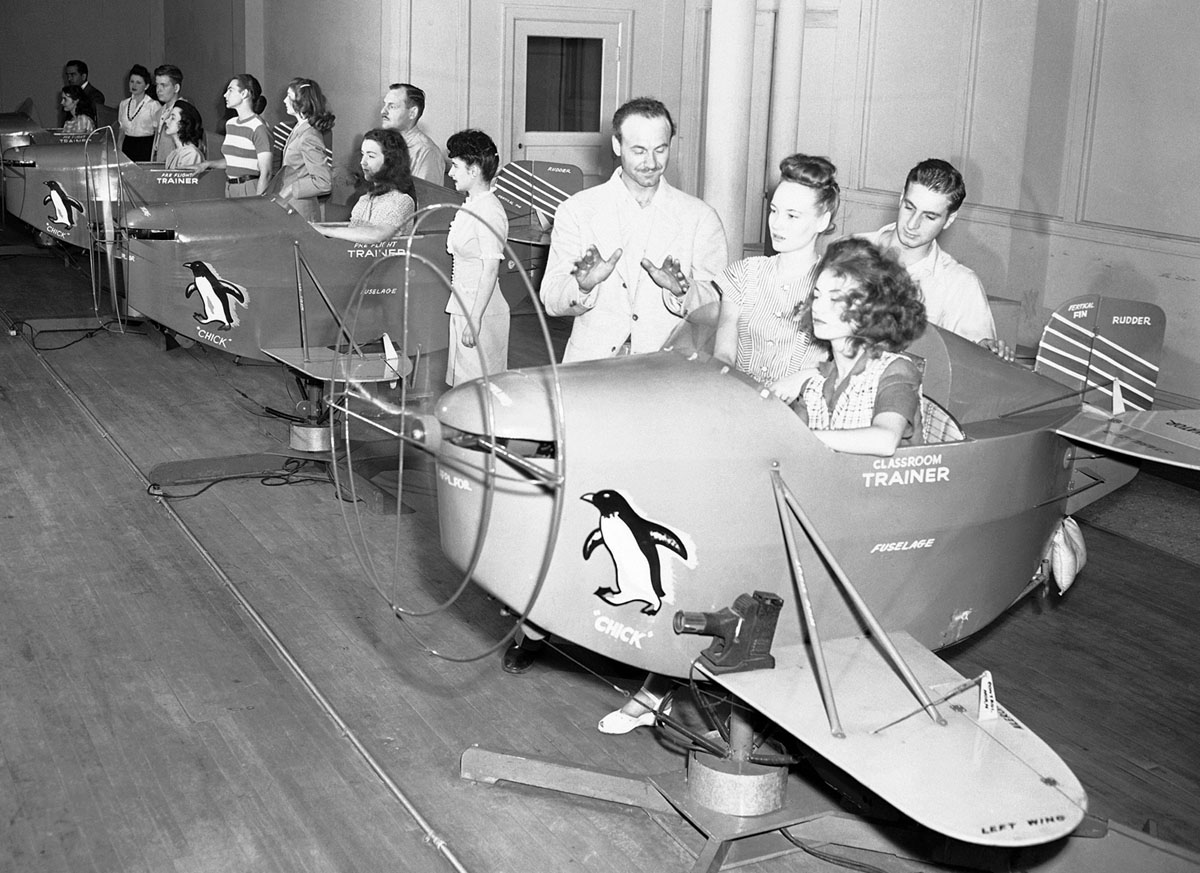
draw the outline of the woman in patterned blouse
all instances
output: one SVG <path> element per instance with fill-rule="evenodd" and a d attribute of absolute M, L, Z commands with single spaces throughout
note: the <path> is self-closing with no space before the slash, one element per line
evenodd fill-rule
<path fill-rule="evenodd" d="M 820 237 L 833 231 L 840 195 L 835 166 L 826 158 L 794 153 L 780 163 L 781 180 L 773 193 L 768 221 L 775 255 L 746 258 L 731 264 L 717 280 L 722 295 L 715 354 L 773 390 L 789 403 L 800 389 L 797 374 L 811 370 L 824 356 L 824 351 L 813 344 L 811 334 L 801 328 L 801 322 L 812 293 L 818 256 L 815 248 Z"/>
<path fill-rule="evenodd" d="M 811 330 L 817 341 L 831 350 L 831 360 L 820 364 L 818 373 L 806 379 L 794 408 L 823 443 L 837 451 L 890 457 L 900 445 L 920 443 L 920 373 L 910 359 L 899 353 L 926 329 L 926 317 L 920 291 L 896 259 L 865 239 L 849 238 L 832 243 L 820 261 L 811 309 Z"/>

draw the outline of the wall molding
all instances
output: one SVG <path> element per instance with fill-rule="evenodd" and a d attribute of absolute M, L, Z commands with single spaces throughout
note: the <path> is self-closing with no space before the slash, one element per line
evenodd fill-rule
<path fill-rule="evenodd" d="M 1147 231 L 1139 231 L 1091 223 L 1075 222 L 1039 213 L 1019 211 L 968 203 L 960 209 L 960 223 L 990 225 L 1041 235 L 1085 241 L 1107 246 L 1127 248 L 1200 260 L 1200 242 L 1191 238 L 1166 236 Z M 855 189 L 842 192 L 842 203 L 860 205 L 876 209 L 894 209 L 900 192 L 875 189 Z"/>
<path fill-rule="evenodd" d="M 1098 0 L 1095 10 L 1095 17 L 1090 30 L 1092 42 L 1086 98 L 1083 102 L 1082 140 L 1081 148 L 1073 150 L 1081 155 L 1076 182 L 1076 191 L 1074 221 L 1082 223 L 1086 214 L 1086 204 L 1091 171 L 1092 155 L 1095 133 L 1097 106 L 1099 98 L 1105 23 L 1107 8 L 1107 0 Z"/>

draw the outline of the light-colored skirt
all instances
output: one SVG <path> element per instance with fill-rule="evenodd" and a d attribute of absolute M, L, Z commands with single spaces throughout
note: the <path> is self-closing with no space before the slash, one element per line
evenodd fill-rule
<path fill-rule="evenodd" d="M 470 320 L 465 316 L 451 314 L 450 319 L 449 356 L 446 383 L 452 386 L 480 377 L 486 372 L 489 376 L 503 372 L 508 369 L 508 352 L 510 325 L 509 313 L 506 305 L 501 313 L 484 315 L 481 325 L 476 325 L 477 337 L 476 348 L 467 348 L 462 343 L 462 333 Z M 498 288 L 494 293 L 500 295 Z"/>

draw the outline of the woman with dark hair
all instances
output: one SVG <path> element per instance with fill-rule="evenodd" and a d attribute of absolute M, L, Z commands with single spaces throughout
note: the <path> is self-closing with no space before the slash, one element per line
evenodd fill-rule
<path fill-rule="evenodd" d="M 451 385 L 506 370 L 510 322 L 509 307 L 499 287 L 499 266 L 504 257 L 504 244 L 508 229 L 507 213 L 490 187 L 499 167 L 499 155 L 493 140 L 481 130 L 467 129 L 451 135 L 447 144 L 451 164 L 449 175 L 458 191 L 466 195 L 466 201 L 452 220 L 447 239 L 447 250 L 453 256 L 452 279 L 454 291 L 445 311 L 451 314 L 449 361 L 446 382 Z"/>
<path fill-rule="evenodd" d="M 831 244 L 819 263 L 811 310 L 812 331 L 816 339 L 830 348 L 832 359 L 819 365 L 818 374 L 806 379 L 794 407 L 819 439 L 836 451 L 891 457 L 898 446 L 920 443 L 920 373 L 910 359 L 898 354 L 924 331 L 927 318 L 919 289 L 896 259 L 864 239 L 846 238 Z"/>
<path fill-rule="evenodd" d="M 166 169 L 190 168 L 199 164 L 204 160 L 204 133 L 201 115 L 194 105 L 185 100 L 177 99 L 171 109 L 167 111 L 164 134 L 174 146 L 166 158 Z"/>
<path fill-rule="evenodd" d="M 221 147 L 222 157 L 203 161 L 195 167 L 197 172 L 211 168 L 220 168 L 226 171 L 226 198 L 236 198 L 260 195 L 265 191 L 270 178 L 272 163 L 271 144 L 267 127 L 259 115 L 267 107 L 257 78 L 244 72 L 231 79 L 224 95 L 226 107 L 234 111 L 237 117 L 227 119 L 224 139 Z"/>
<path fill-rule="evenodd" d="M 131 96 L 121 101 L 118 110 L 119 135 L 118 146 L 131 161 L 148 162 L 151 157 L 154 135 L 162 108 L 158 101 L 148 95 L 148 90 L 153 81 L 148 69 L 138 63 L 132 67 L 128 75 L 128 88 Z"/>
<path fill-rule="evenodd" d="M 416 207 L 416 194 L 411 172 L 407 146 L 402 135 L 398 131 L 387 129 L 372 129 L 363 136 L 360 162 L 368 187 L 367 192 L 354 204 L 349 225 L 314 224 L 315 229 L 325 236 L 360 243 L 379 243 L 410 230 Z"/>
<path fill-rule="evenodd" d="M 91 132 L 96 126 L 95 110 L 94 105 L 80 86 L 74 85 L 67 85 L 62 88 L 60 105 L 67 115 L 67 120 L 62 129 L 64 133 L 83 134 Z"/>
<path fill-rule="evenodd" d="M 768 223 L 775 255 L 746 258 L 729 265 L 718 280 L 722 295 L 715 355 L 771 388 L 788 403 L 796 397 L 800 387 L 794 376 L 813 367 L 824 357 L 824 350 L 813 344 L 811 334 L 801 329 L 801 317 L 812 295 L 818 259 L 815 247 L 820 236 L 831 232 L 841 198 L 834 165 L 827 158 L 795 154 L 781 161 L 781 180 L 772 195 Z"/>
<path fill-rule="evenodd" d="M 332 129 L 335 116 L 327 110 L 325 97 L 318 83 L 311 79 L 295 78 L 289 83 L 284 102 L 285 111 L 297 120 L 286 141 L 282 157 L 283 180 L 279 192 L 281 198 L 288 200 L 300 215 L 313 222 L 323 218 L 323 205 L 319 198 L 332 190 L 332 166 L 322 135 Z"/>

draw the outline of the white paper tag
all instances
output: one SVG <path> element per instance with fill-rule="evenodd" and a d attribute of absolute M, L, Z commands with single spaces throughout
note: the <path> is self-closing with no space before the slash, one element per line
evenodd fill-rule
<path fill-rule="evenodd" d="M 980 678 L 979 689 L 979 704 L 978 721 L 995 720 L 998 716 L 997 705 L 992 674 L 985 669 Z"/>

